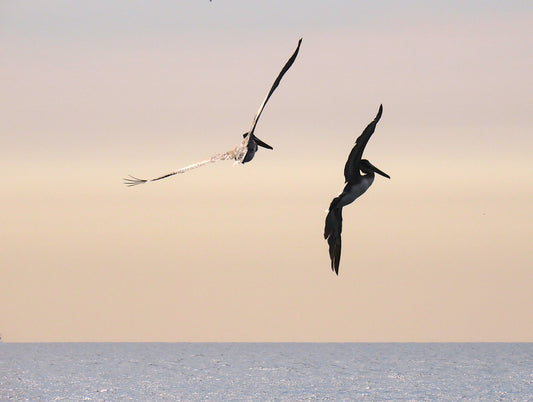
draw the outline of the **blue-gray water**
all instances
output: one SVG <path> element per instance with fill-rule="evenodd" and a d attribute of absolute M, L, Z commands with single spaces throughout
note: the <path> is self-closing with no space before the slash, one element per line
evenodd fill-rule
<path fill-rule="evenodd" d="M 405 401 L 440 400 L 533 401 L 533 344 L 493 343 L 412 344 L 308 343 L 47 343 L 41 344 L 0 344 L 0 400 L 45 400 L 94 401 L 133 400 L 151 401 L 178 400 L 332 400 Z"/>

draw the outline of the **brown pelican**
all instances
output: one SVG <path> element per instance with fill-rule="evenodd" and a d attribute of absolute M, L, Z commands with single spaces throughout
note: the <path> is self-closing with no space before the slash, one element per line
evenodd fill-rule
<path fill-rule="evenodd" d="M 250 130 L 243 135 L 243 139 L 239 145 L 233 149 L 227 152 L 215 155 L 205 160 L 182 168 L 178 170 L 159 177 L 147 180 L 138 178 L 130 175 L 129 177 L 124 179 L 124 183 L 128 186 L 133 186 L 144 183 L 148 181 L 154 181 L 162 179 L 197 168 L 201 166 L 221 160 L 229 160 L 233 159 L 237 163 L 246 163 L 252 160 L 259 146 L 269 149 L 273 149 L 271 146 L 265 143 L 255 136 L 254 132 L 260 116 L 267 102 L 279 84 L 283 76 L 290 68 L 297 57 L 302 39 L 299 39 L 298 44 L 296 49 L 279 74 L 254 117 Z"/>
<path fill-rule="evenodd" d="M 342 192 L 335 198 L 331 202 L 325 222 L 324 238 L 328 240 L 332 270 L 338 275 L 341 251 L 342 213 L 342 208 L 351 203 L 365 192 L 372 184 L 375 176 L 374 172 L 390 179 L 391 177 L 374 166 L 366 159 L 361 159 L 365 147 L 371 136 L 374 132 L 376 126 L 381 117 L 383 108 L 381 104 L 379 110 L 375 118 L 357 139 L 355 145 L 350 153 L 344 169 L 345 182 L 346 184 Z"/>

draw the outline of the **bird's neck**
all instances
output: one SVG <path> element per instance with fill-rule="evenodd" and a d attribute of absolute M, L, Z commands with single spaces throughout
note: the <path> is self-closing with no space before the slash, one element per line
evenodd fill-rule
<path fill-rule="evenodd" d="M 368 182 L 370 186 L 374 180 L 375 176 L 375 173 L 372 171 L 362 175 L 363 179 L 363 181 Z"/>

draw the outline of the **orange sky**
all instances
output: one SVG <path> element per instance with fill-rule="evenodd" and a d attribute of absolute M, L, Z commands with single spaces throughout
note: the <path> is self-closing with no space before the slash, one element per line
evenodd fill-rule
<path fill-rule="evenodd" d="M 401 12 L 385 1 L 379 7 L 340 2 L 339 10 L 325 9 L 316 1 L 296 4 L 180 2 L 172 6 L 118 3 L 115 10 L 98 1 L 65 9 L 63 3 L 51 1 L 34 8 L 24 1 L 3 3 L 0 42 L 3 48 L 0 135 L 3 209 L 0 213 L 0 333 L 5 341 L 533 341 L 532 283 L 533 162 L 529 151 L 533 145 L 532 8 L 516 1 L 481 9 L 452 1 L 435 10 L 412 4 Z M 322 236 L 326 207 L 343 186 L 343 167 L 355 139 L 375 115 L 381 102 L 384 114 L 364 155 L 392 177 L 390 181 L 379 176 L 366 194 L 344 210 L 343 247 L 339 278 L 330 271 L 327 245 Z M 252 163 L 240 167 L 223 161 L 164 181 L 127 189 L 120 179 L 128 174 L 153 177 L 235 147 L 280 69 L 295 48 L 298 37 L 304 37 L 300 54 L 264 111 L 255 133 L 275 149 L 259 151 Z"/>

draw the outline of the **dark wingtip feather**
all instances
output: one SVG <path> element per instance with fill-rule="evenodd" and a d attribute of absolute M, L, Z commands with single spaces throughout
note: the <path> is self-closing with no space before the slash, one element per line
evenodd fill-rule
<path fill-rule="evenodd" d="M 330 207 L 328 214 L 326 218 L 324 233 L 324 237 L 327 241 L 329 248 L 329 254 L 331 262 L 331 269 L 338 275 L 341 254 L 342 240 L 341 242 L 342 222 L 342 208 L 334 208 Z"/>
<path fill-rule="evenodd" d="M 332 257 L 331 260 L 331 268 L 334 273 L 338 276 L 338 272 L 339 268 L 338 260 Z"/>
<path fill-rule="evenodd" d="M 140 179 L 131 175 L 129 177 L 125 178 L 123 178 L 124 184 L 129 187 L 134 186 L 145 183 L 148 181 L 144 179 Z"/>
<path fill-rule="evenodd" d="M 381 103 L 377 114 L 374 120 L 377 123 L 380 119 L 383 111 L 383 107 Z"/>
<path fill-rule="evenodd" d="M 338 275 L 340 262 L 340 244 L 335 244 L 332 255 L 331 256 L 332 266 L 332 270 L 334 271 L 336 275 Z"/>

